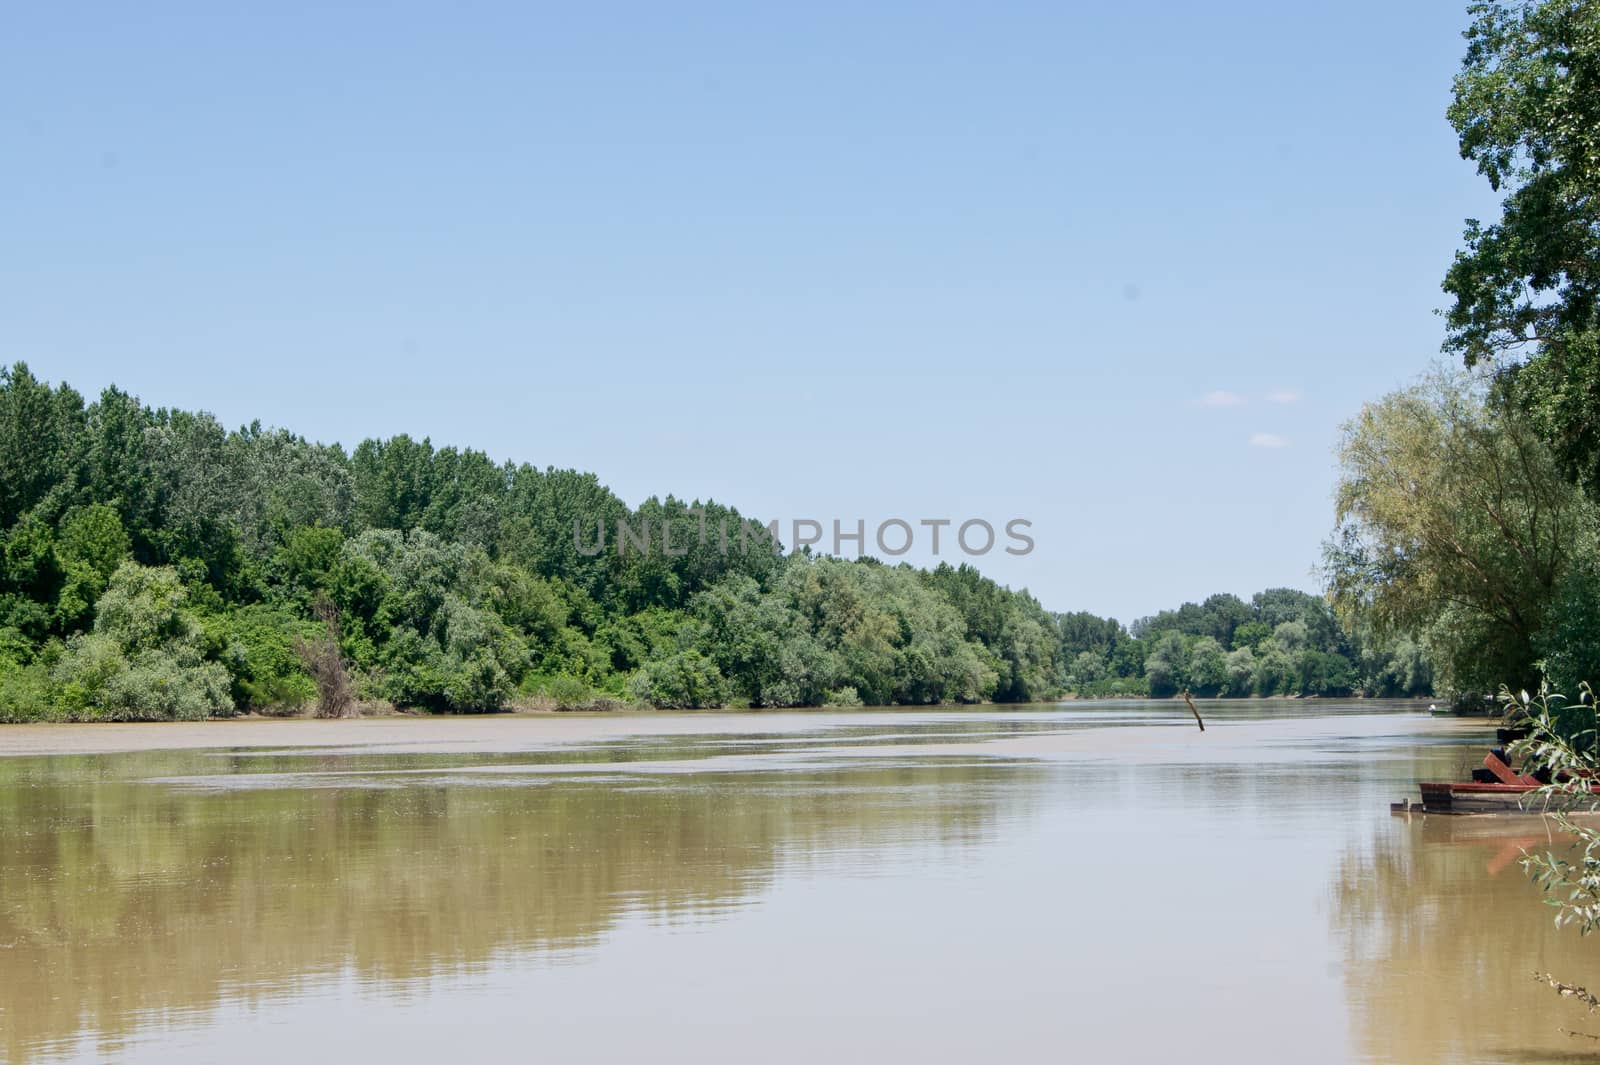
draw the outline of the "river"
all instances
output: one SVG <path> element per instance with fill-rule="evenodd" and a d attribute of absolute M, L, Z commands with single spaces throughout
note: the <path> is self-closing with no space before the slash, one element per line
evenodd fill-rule
<path fill-rule="evenodd" d="M 7 1062 L 501 1062 L 728 1062 L 911 1061 L 1556 1062 L 1595 1052 L 1600 1023 L 1530 979 L 1534 969 L 1593 986 L 1597 945 L 1558 930 L 1514 860 L 1522 846 L 1545 846 L 1540 821 L 1394 817 L 1388 809 L 1424 777 L 1462 777 L 1482 756 L 1487 727 L 1373 702 L 1206 702 L 1203 734 L 1179 703 L 1075 703 L 1039 707 L 726 714 L 645 714 L 0 728 L 0 1053 Z"/>

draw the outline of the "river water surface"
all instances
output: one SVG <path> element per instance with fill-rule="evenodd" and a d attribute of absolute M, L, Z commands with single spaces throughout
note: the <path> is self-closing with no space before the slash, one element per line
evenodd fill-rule
<path fill-rule="evenodd" d="M 1538 819 L 1402 818 L 1388 812 L 1423 777 L 1463 777 L 1482 756 L 1488 728 L 1374 703 L 1207 703 L 1204 734 L 1180 705 L 1083 703 L 1029 708 L 33 727 L 0 729 L 0 893 L 0 1059 L 10 1062 L 603 1062 L 1042 1061 L 1549 1062 L 1589 1059 L 1600 1023 L 1531 980 L 1534 969 L 1595 987 L 1598 945 L 1557 930 L 1515 861 L 1521 846 L 1546 846 Z"/>

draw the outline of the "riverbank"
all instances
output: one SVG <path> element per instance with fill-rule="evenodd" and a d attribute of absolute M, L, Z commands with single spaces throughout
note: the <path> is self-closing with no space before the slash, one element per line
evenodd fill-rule
<path fill-rule="evenodd" d="M 1169 725 L 1201 737 L 1181 700 L 1175 708 L 1169 700 L 1118 701 L 907 708 L 811 709 L 677 712 L 645 710 L 475 715 L 389 715 L 358 719 L 238 718 L 180 722 L 18 724 L 0 727 L 0 758 L 39 755 L 88 755 L 150 751 L 374 748 L 393 753 L 510 751 L 615 742 L 623 739 L 730 733 L 740 735 L 788 734 L 857 725 L 876 726 L 888 714 L 934 720 L 980 714 L 988 718 L 1012 716 L 1032 719 L 1056 709 L 1071 709 L 1073 717 L 1090 716 L 1097 728 L 1075 724 L 1067 735 L 1071 748 L 1105 754 L 1134 742 L 1142 731 L 1125 725 Z M 1324 720 L 1330 714 L 1416 709 L 1408 703 L 1365 701 L 1277 701 L 1284 717 L 1259 718 L 1268 700 L 1208 701 L 1208 729 L 1246 724 L 1229 718 L 1234 710 L 1255 726 L 1305 720 L 1308 710 Z M 964 744 L 954 753 L 971 753 L 978 745 Z M 985 750 L 996 751 L 999 740 L 983 744 Z M 1118 732 L 1114 743 L 1100 734 Z"/>

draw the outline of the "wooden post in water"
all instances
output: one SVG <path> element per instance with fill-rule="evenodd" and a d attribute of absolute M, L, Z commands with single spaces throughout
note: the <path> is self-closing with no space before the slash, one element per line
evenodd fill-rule
<path fill-rule="evenodd" d="M 1182 694 L 1193 714 L 1201 732 L 1205 732 L 1205 726 L 1203 720 L 1190 695 L 1189 691 L 1185 689 Z"/>

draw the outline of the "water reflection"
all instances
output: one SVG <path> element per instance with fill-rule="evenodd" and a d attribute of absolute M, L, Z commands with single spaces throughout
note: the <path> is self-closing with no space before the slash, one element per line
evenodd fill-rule
<path fill-rule="evenodd" d="M 265 763 L 281 771 L 284 758 L 154 755 L 0 761 L 0 1004 L 6 1060 L 20 1063 L 69 1043 L 82 1030 L 115 1041 L 143 1023 L 161 1024 L 232 997 L 291 995 L 310 979 L 346 972 L 390 987 L 483 964 L 507 952 L 559 956 L 588 949 L 619 921 L 635 914 L 673 923 L 706 920 L 750 902 L 787 862 L 873 862 L 889 847 L 969 848 L 988 837 L 1003 807 L 1019 816 L 1030 791 L 1014 766 L 967 762 L 848 767 L 806 776 L 755 772 L 650 778 L 612 774 L 547 781 L 497 775 L 492 786 L 468 787 L 429 756 L 408 768 L 441 772 L 402 787 L 370 786 L 371 756 L 296 755 L 293 767 L 303 774 L 349 774 L 317 786 L 228 788 Z M 148 783 L 147 778 L 177 778 L 211 786 Z"/>
<path fill-rule="evenodd" d="M 1356 1031 L 1367 1058 L 1384 1062 L 1556 1062 L 1597 1059 L 1595 1041 L 1562 1029 L 1600 1033 L 1600 1022 L 1530 978 L 1535 971 L 1552 973 L 1565 981 L 1596 986 L 1596 946 L 1569 928 L 1558 931 L 1538 889 L 1529 882 L 1516 862 L 1522 848 L 1548 849 L 1552 836 L 1541 818 L 1487 819 L 1429 817 L 1396 822 L 1371 845 L 1351 852 L 1342 869 L 1336 896 L 1336 925 L 1347 949 L 1346 984 Z"/>
<path fill-rule="evenodd" d="M 158 751 L 0 759 L 0 1044 L 6 1060 L 279 1061 L 288 1056 L 497 1061 L 540 1053 L 563 1061 L 917 1058 L 928 1063 L 1100 1056 L 1123 1060 L 1458 1062 L 1561 1059 L 1591 1048 L 1558 1032 L 1585 1020 L 1526 976 L 1535 966 L 1584 984 L 1587 943 L 1554 929 L 1513 859 L 1538 823 L 1391 819 L 1386 808 L 1422 777 L 1461 776 L 1479 757 L 1482 728 L 1354 706 L 1205 705 L 1209 730 L 1200 735 L 1183 709 L 1150 705 L 995 711 L 666 716 L 597 722 L 592 733 L 564 722 L 490 721 L 430 732 L 437 721 L 298 730 L 323 748 Z M 693 1051 L 668 1036 L 692 1031 Z"/>

